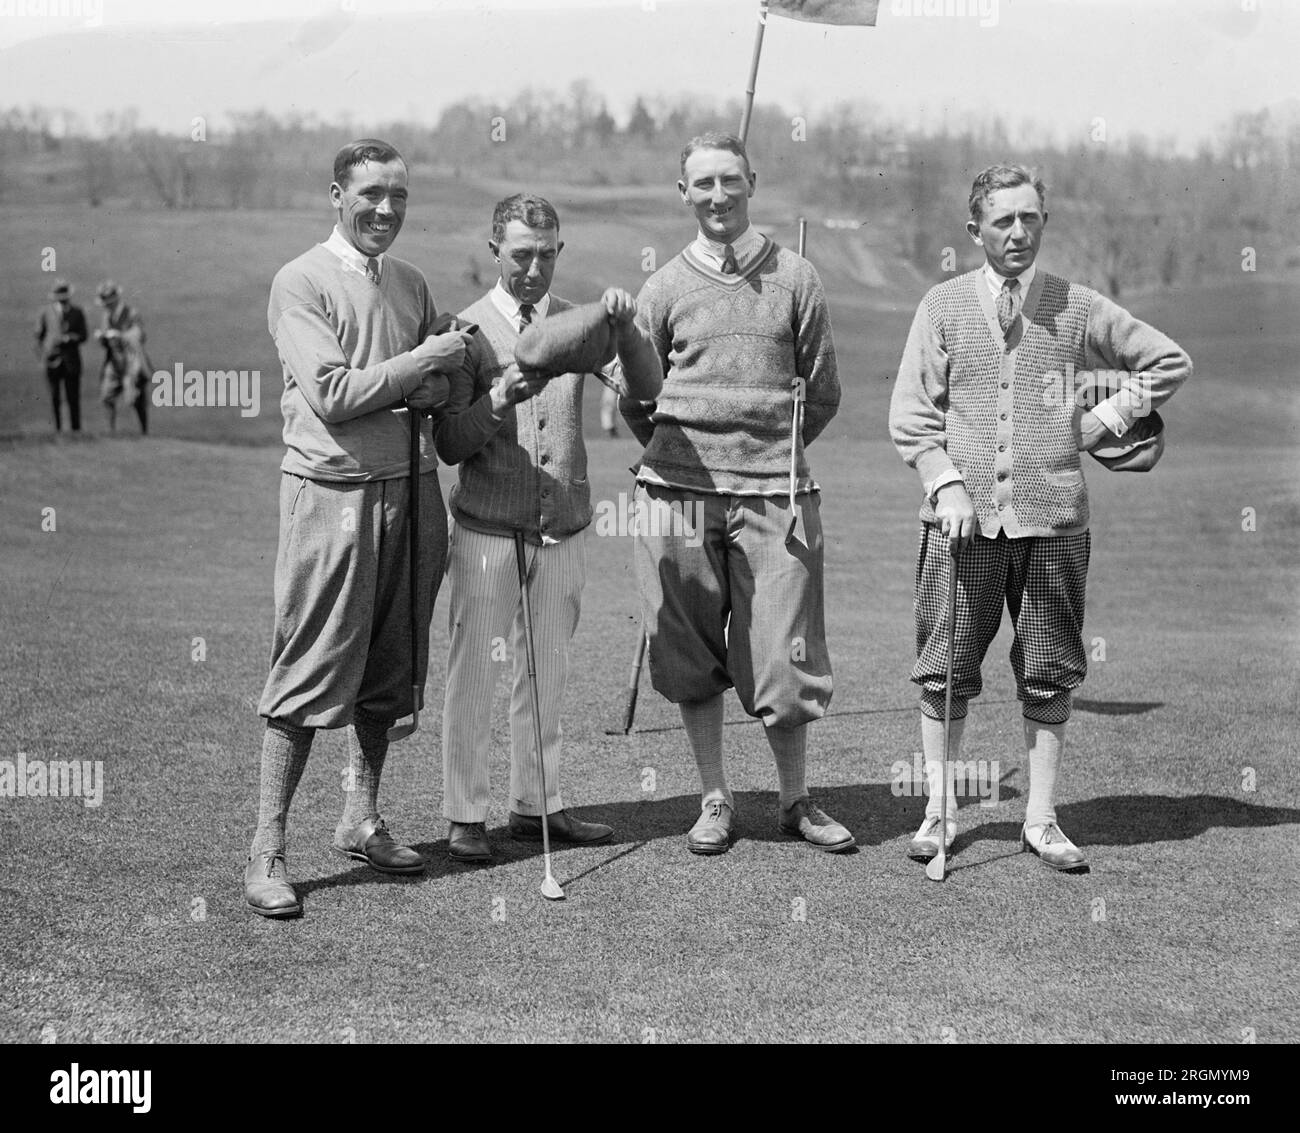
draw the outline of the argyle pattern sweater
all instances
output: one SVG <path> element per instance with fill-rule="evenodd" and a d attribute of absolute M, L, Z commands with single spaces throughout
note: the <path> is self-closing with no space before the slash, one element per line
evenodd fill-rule
<path fill-rule="evenodd" d="M 810 262 L 764 238 L 763 248 L 738 275 L 723 275 L 687 248 L 647 280 L 638 297 L 638 318 L 657 347 L 666 377 L 656 402 L 620 401 L 620 409 L 632 432 L 646 447 L 638 473 L 639 480 L 707 493 L 737 495 L 786 495 L 788 491 L 794 378 L 805 381 L 805 420 L 797 446 L 797 492 L 816 489 L 804 449 L 822 432 L 838 410 L 841 394 L 829 316 L 820 279 Z"/>
<path fill-rule="evenodd" d="M 900 365 L 890 409 L 891 437 L 904 460 L 918 471 L 926 493 L 941 474 L 957 469 L 974 504 L 979 534 L 992 538 L 1004 530 L 1008 537 L 1073 534 L 1088 528 L 1089 506 L 1079 450 L 1079 422 L 1089 403 L 1078 392 L 1087 375 L 1107 371 L 1114 394 L 1107 399 L 1129 426 L 1137 416 L 1161 406 L 1191 373 L 1191 360 L 1175 342 L 1095 291 L 1040 270 L 1031 284 L 1018 317 L 1005 338 L 999 327 L 993 298 L 977 269 L 930 288 L 917 309 Z M 923 522 L 936 522 L 928 493 L 920 511 Z"/>

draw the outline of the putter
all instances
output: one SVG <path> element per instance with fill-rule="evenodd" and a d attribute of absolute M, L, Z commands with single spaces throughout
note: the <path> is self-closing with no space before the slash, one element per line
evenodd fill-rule
<path fill-rule="evenodd" d="M 625 695 L 624 710 L 621 729 L 607 729 L 605 734 L 630 734 L 633 726 L 639 691 L 639 685 L 648 639 L 642 622 L 632 666 Z"/>
<path fill-rule="evenodd" d="M 422 689 L 417 682 L 418 664 L 418 620 L 417 613 L 419 548 L 420 412 L 408 406 L 410 447 L 409 464 L 410 483 L 409 488 L 408 545 L 410 657 L 412 697 L 412 716 L 409 722 L 398 721 L 388 730 L 386 739 L 391 742 L 402 740 L 414 734 L 419 729 L 419 711 Z"/>
<path fill-rule="evenodd" d="M 541 823 L 545 873 L 541 888 L 542 895 L 550 900 L 564 900 L 564 892 L 552 873 L 546 800 L 547 796 L 543 755 L 543 734 L 537 685 L 535 654 L 523 531 L 515 530 L 514 537 L 524 623 L 527 668 L 542 805 Z"/>
<path fill-rule="evenodd" d="M 941 823 L 938 842 L 938 853 L 926 866 L 926 875 L 930 880 L 942 882 L 946 875 L 946 824 L 948 801 L 948 770 L 951 718 L 953 670 L 954 666 L 957 569 L 960 547 L 952 544 L 948 575 L 947 609 L 948 613 L 948 633 L 946 663 L 943 770 L 941 793 Z"/>

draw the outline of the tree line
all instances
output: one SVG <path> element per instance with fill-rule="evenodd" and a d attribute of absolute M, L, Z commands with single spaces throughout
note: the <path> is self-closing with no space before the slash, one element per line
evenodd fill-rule
<path fill-rule="evenodd" d="M 1054 236 L 1114 295 L 1134 286 L 1171 286 L 1242 270 L 1290 270 L 1300 267 L 1300 116 L 1283 117 L 1266 110 L 1234 116 L 1189 155 L 1157 139 L 1107 140 L 1104 125 L 1082 123 L 1078 139 L 1046 141 L 1044 132 L 995 120 L 963 122 L 932 131 L 888 122 L 865 104 L 844 104 L 806 117 L 776 105 L 759 103 L 752 118 L 748 143 L 767 185 L 778 184 L 811 214 L 860 219 L 894 233 L 897 253 L 927 276 L 936 276 L 946 249 L 963 245 L 963 185 L 988 161 L 1008 157 L 1042 169 L 1049 185 L 1049 211 L 1065 215 Z M 266 209 L 310 207 L 319 202 L 323 157 L 349 137 L 369 133 L 394 139 L 413 164 L 453 178 L 613 187 L 668 184 L 677 176 L 678 147 L 690 134 L 739 121 L 740 104 L 681 97 L 637 98 L 621 123 L 591 84 L 577 80 L 564 91 L 527 89 L 502 102 L 469 98 L 445 107 L 436 123 L 327 121 L 308 113 L 233 112 L 216 124 L 195 117 L 187 135 L 144 127 L 135 111 L 104 113 L 92 121 L 68 110 L 36 106 L 0 111 L 0 203 L 19 203 L 35 187 L 46 204 L 131 205 L 169 209 Z"/>

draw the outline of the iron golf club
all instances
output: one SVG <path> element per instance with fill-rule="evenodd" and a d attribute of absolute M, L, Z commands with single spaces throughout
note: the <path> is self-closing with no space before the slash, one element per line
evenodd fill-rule
<path fill-rule="evenodd" d="M 606 734 L 630 734 L 633 726 L 639 691 L 639 686 L 648 640 L 643 623 L 642 623 L 626 690 L 621 728 L 606 729 Z"/>
<path fill-rule="evenodd" d="M 545 875 L 541 887 L 542 895 L 551 901 L 565 899 L 564 891 L 553 877 L 549 839 L 549 817 L 546 811 L 547 795 L 543 754 L 543 734 L 537 685 L 533 627 L 527 579 L 527 567 L 523 532 L 517 529 L 514 534 L 517 565 L 523 613 L 527 671 L 541 796 L 541 822 Z"/>
<path fill-rule="evenodd" d="M 410 655 L 412 699 L 412 715 L 409 722 L 397 721 L 387 732 L 388 742 L 403 740 L 418 731 L 420 702 L 423 690 L 418 681 L 418 628 L 417 601 L 419 590 L 418 570 L 419 562 L 419 518 L 420 442 L 421 412 L 408 406 L 409 426 L 409 482 L 408 550 Z"/>
<path fill-rule="evenodd" d="M 947 596 L 947 613 L 948 627 L 946 661 L 945 711 L 944 717 L 942 785 L 941 790 L 941 822 L 938 841 L 938 854 L 927 864 L 926 875 L 930 880 L 942 882 L 946 875 L 946 825 L 948 802 L 948 767 L 949 763 L 953 673 L 954 665 L 957 568 L 961 544 L 950 544 L 951 554 L 949 562 Z"/>

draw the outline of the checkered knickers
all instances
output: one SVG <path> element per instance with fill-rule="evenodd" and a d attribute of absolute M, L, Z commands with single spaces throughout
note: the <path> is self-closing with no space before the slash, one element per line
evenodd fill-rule
<path fill-rule="evenodd" d="M 1088 662 L 1082 639 L 1090 535 L 1087 531 L 1073 535 L 1008 539 L 1004 532 L 992 539 L 977 535 L 959 556 L 952 717 L 959 720 L 967 714 L 967 701 L 982 692 L 981 664 L 1001 622 L 1004 600 L 1015 629 L 1010 658 L 1025 718 L 1048 724 L 1063 723 L 1071 713 L 1071 691 L 1084 683 Z M 947 589 L 950 555 L 949 542 L 937 526 L 922 523 L 914 602 L 917 656 L 910 680 L 922 686 L 921 705 L 924 714 L 940 721 L 944 714 L 947 635 Z"/>

